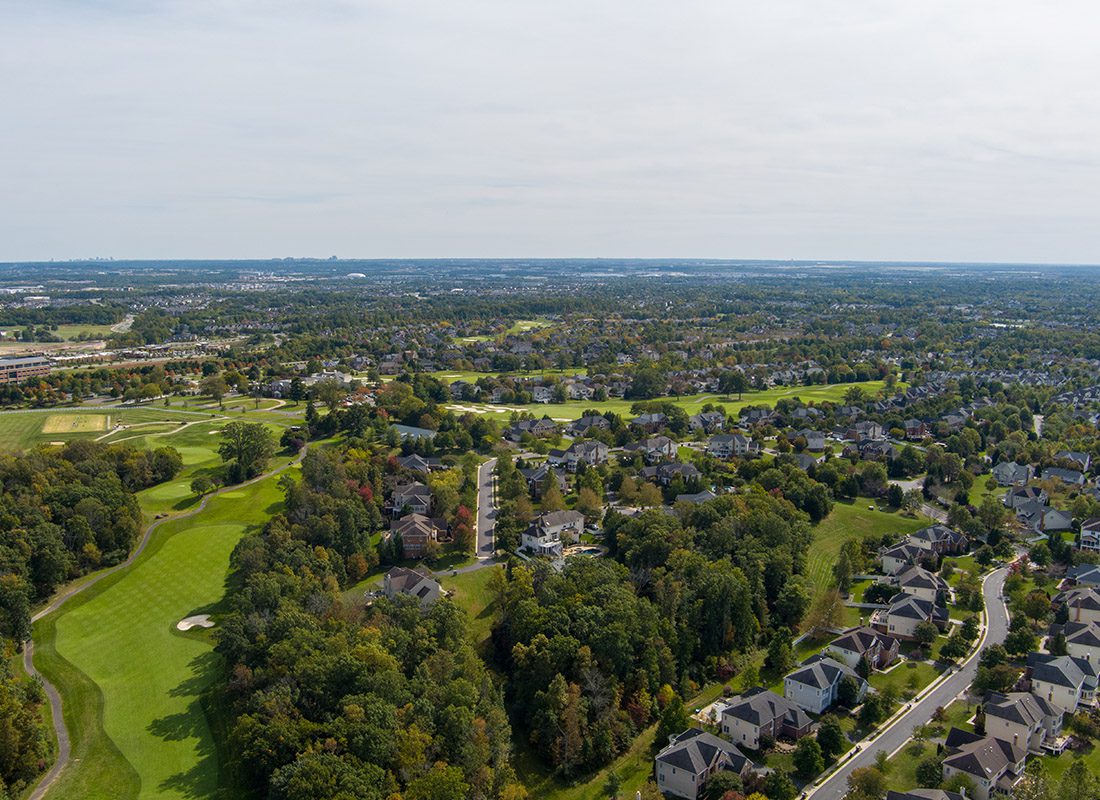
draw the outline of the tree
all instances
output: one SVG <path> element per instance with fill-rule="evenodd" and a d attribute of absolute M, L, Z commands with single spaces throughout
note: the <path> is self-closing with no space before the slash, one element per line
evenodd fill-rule
<path fill-rule="evenodd" d="M 438 762 L 431 770 L 424 775 L 409 783 L 405 796 L 406 800 L 464 800 L 470 796 L 470 786 L 466 783 L 461 769 L 456 766 L 449 766 L 442 762 Z"/>
<path fill-rule="evenodd" d="M 956 661 L 966 655 L 969 651 L 969 646 L 964 640 L 961 634 L 957 634 L 949 637 L 940 650 L 940 658 L 949 661 Z"/>
<path fill-rule="evenodd" d="M 943 791 L 963 794 L 968 797 L 974 797 L 975 788 L 972 780 L 966 775 L 962 773 L 957 773 L 941 782 L 940 787 Z"/>
<path fill-rule="evenodd" d="M 1036 622 L 1044 620 L 1051 613 L 1051 603 L 1050 599 L 1044 591 L 1036 589 L 1028 594 L 1024 599 L 1021 608 L 1025 614 Z"/>
<path fill-rule="evenodd" d="M 789 631 L 782 629 L 774 633 L 769 643 L 765 660 L 765 668 L 777 674 L 786 672 L 791 666 L 793 659 Z"/>
<path fill-rule="evenodd" d="M 777 769 L 768 775 L 765 781 L 764 790 L 767 797 L 771 800 L 794 800 L 797 790 L 788 773 L 785 770 Z"/>
<path fill-rule="evenodd" d="M 868 694 L 862 705 L 860 713 L 860 722 L 866 727 L 872 727 L 880 721 L 883 713 L 882 702 L 877 694 Z"/>
<path fill-rule="evenodd" d="M 739 795 L 745 790 L 740 775 L 730 771 L 724 770 L 712 775 L 708 781 L 703 796 L 704 800 L 723 800 L 730 791 Z"/>
<path fill-rule="evenodd" d="M 622 778 L 613 770 L 609 772 L 603 788 L 606 795 L 613 800 L 618 798 L 622 783 Z"/>
<path fill-rule="evenodd" d="M 544 485 L 540 500 L 541 509 L 545 512 L 561 511 L 565 509 L 565 501 L 558 487 L 556 479 L 551 473 L 548 477 L 548 485 Z"/>
<path fill-rule="evenodd" d="M 252 478 L 262 473 L 266 467 L 268 460 L 275 454 L 275 443 L 272 435 L 263 423 L 248 423 L 235 421 L 226 424 L 222 431 L 218 452 L 223 461 L 228 463 L 228 476 L 231 482 L 238 482 Z"/>
<path fill-rule="evenodd" d="M 799 740 L 793 755 L 792 761 L 797 775 L 804 780 L 809 780 L 821 773 L 824 768 L 824 759 L 822 749 L 818 741 L 810 737 L 804 737 Z"/>
<path fill-rule="evenodd" d="M 190 488 L 193 494 L 200 497 L 205 495 L 214 489 L 215 485 L 214 481 L 208 475 L 198 475 L 191 481 Z"/>
<path fill-rule="evenodd" d="M 915 776 L 920 786 L 930 788 L 934 788 L 938 787 L 942 779 L 942 763 L 941 759 L 934 755 L 926 758 L 919 762 L 916 768 Z"/>
<path fill-rule="evenodd" d="M 860 800 L 879 800 L 886 794 L 886 777 L 881 771 L 874 767 L 864 767 L 853 770 L 849 776 L 848 781 L 849 792 L 848 797 Z"/>
<path fill-rule="evenodd" d="M 1081 798 L 1095 798 L 1100 790 L 1096 776 L 1092 775 L 1082 759 L 1075 759 L 1063 775 L 1057 790 L 1057 800 L 1081 800 Z"/>
<path fill-rule="evenodd" d="M 838 756 L 843 752 L 846 742 L 846 738 L 839 722 L 835 716 L 829 715 L 821 719 L 817 735 L 817 740 L 823 756 L 830 761 Z"/>
<path fill-rule="evenodd" d="M 833 570 L 833 575 L 836 586 L 842 595 L 847 595 L 850 591 L 852 579 L 852 567 L 850 559 L 846 550 L 842 549 Z"/>
<path fill-rule="evenodd" d="M 682 701 L 678 695 L 674 695 L 661 714 L 658 726 L 657 739 L 662 742 L 668 742 L 670 736 L 678 735 L 691 727 L 691 721 Z"/>
<path fill-rule="evenodd" d="M 837 694 L 837 699 L 840 704 L 851 709 L 858 703 L 859 689 L 859 685 L 853 677 L 849 676 L 845 676 L 841 681 L 838 687 Z"/>
<path fill-rule="evenodd" d="M 918 642 L 925 647 L 929 646 L 933 643 L 940 633 L 938 627 L 933 623 L 929 621 L 923 621 L 914 628 L 914 636 Z"/>
<path fill-rule="evenodd" d="M 575 506 L 575 510 L 583 514 L 588 523 L 593 524 L 598 523 L 602 515 L 602 505 L 596 493 L 590 488 L 585 487 L 580 489 Z"/>
<path fill-rule="evenodd" d="M 664 502 L 660 491 L 657 486 L 649 482 L 643 482 L 638 490 L 637 501 L 638 506 L 642 508 L 646 508 L 658 506 Z"/>
<path fill-rule="evenodd" d="M 227 390 L 227 385 L 225 380 L 219 375 L 214 374 L 203 379 L 200 385 L 200 391 L 220 404 Z"/>

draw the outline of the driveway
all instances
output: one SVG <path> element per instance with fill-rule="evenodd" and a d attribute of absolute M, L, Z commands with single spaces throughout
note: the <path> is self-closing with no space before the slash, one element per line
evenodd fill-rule
<path fill-rule="evenodd" d="M 983 583 L 983 597 L 987 621 L 985 632 L 975 653 L 954 673 L 940 683 L 872 742 L 864 743 L 860 752 L 848 761 L 817 788 L 807 791 L 806 796 L 812 796 L 820 800 L 838 800 L 847 793 L 847 779 L 854 769 L 874 765 L 875 755 L 880 750 L 892 755 L 909 741 L 915 727 L 929 723 L 937 707 L 945 707 L 970 686 L 976 674 L 979 657 L 982 647 L 1003 642 L 1007 635 L 1009 618 L 1002 596 L 1007 567 L 1003 567 L 990 574 Z"/>

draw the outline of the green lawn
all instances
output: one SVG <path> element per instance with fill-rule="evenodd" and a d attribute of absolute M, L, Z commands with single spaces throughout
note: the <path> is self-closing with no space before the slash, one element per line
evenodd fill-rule
<path fill-rule="evenodd" d="M 81 324 L 62 324 L 57 326 L 57 330 L 49 331 L 52 335 L 68 341 L 76 340 L 80 335 L 99 337 L 107 337 L 111 332 L 111 325 Z M 26 326 L 3 326 L 2 330 L 11 335 L 12 332 L 24 330 Z M 4 339 L 5 343 L 24 344 L 11 339 Z M 40 327 L 36 325 L 36 330 Z"/>
<path fill-rule="evenodd" d="M 860 386 L 870 395 L 876 394 L 884 385 L 882 381 L 870 381 L 865 383 L 812 386 L 781 387 L 753 392 L 746 392 L 741 399 L 715 394 L 707 394 L 662 398 L 682 408 L 689 414 L 697 414 L 706 403 L 713 403 L 723 405 L 727 412 L 736 413 L 746 405 L 773 404 L 780 398 L 799 398 L 805 402 L 842 401 L 845 392 L 852 386 Z M 532 404 L 524 406 L 458 402 L 447 407 L 452 408 L 474 409 L 478 413 L 486 413 L 506 417 L 518 408 L 540 416 L 544 414 L 556 419 L 578 419 L 587 408 L 613 412 L 626 417 L 631 417 L 630 409 L 635 401 L 622 399 L 611 399 L 603 402 L 598 402 L 591 400 L 544 404 Z M 448 376 L 462 374 L 455 372 L 437 373 L 449 380 L 456 380 Z"/>
<path fill-rule="evenodd" d="M 870 685 L 881 692 L 888 687 L 892 687 L 898 698 L 910 698 L 934 680 L 940 673 L 928 663 L 908 661 L 903 663 L 886 673 L 877 672 L 870 676 Z"/>
<path fill-rule="evenodd" d="M 899 514 L 869 509 L 873 502 L 863 498 L 850 502 L 836 501 L 829 516 L 816 525 L 813 546 L 808 556 L 807 575 L 821 591 L 833 585 L 832 570 L 844 542 L 850 539 L 860 539 L 894 532 L 902 534 L 911 533 L 929 524 L 928 519 L 903 516 Z"/>
<path fill-rule="evenodd" d="M 493 598 L 489 590 L 489 583 L 493 573 L 502 570 L 503 566 L 491 566 L 453 576 L 440 577 L 440 583 L 444 589 L 454 592 L 453 601 L 465 611 L 469 619 L 469 630 L 474 641 L 479 645 L 488 639 L 492 625 L 493 611 Z"/>
<path fill-rule="evenodd" d="M 219 759 L 200 697 L 215 677 L 218 666 L 208 634 L 179 633 L 174 624 L 190 614 L 215 612 L 221 599 L 231 551 L 244 532 L 260 525 L 279 509 L 281 498 L 276 477 L 211 498 L 208 508 L 198 518 L 169 522 L 154 534 L 145 552 L 129 569 L 113 575 L 72 599 L 59 613 L 35 625 L 36 666 L 56 684 L 65 698 L 66 721 L 73 739 L 74 758 L 48 794 L 49 798 L 172 798 L 216 796 L 220 786 Z"/>
<path fill-rule="evenodd" d="M 26 411 L 9 411 L 0 413 L 0 451 L 15 452 L 53 442 L 66 442 L 80 438 L 103 438 L 110 441 L 144 431 L 144 426 L 159 422 L 159 430 L 203 418 L 198 415 L 166 411 L 155 406 L 146 406 L 130 408 L 90 407 L 60 408 Z M 68 415 L 110 417 L 107 429 L 91 429 L 56 432 L 56 420 Z M 142 425 L 127 432 L 111 433 L 115 426 L 120 424 L 129 426 Z M 51 421 L 48 427 L 55 432 L 45 433 L 42 429 Z"/>

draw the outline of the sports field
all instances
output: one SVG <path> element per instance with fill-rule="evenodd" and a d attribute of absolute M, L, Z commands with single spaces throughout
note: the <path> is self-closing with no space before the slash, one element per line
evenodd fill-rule
<path fill-rule="evenodd" d="M 51 414 L 45 418 L 41 429 L 44 434 L 104 432 L 109 426 L 110 417 L 105 414 Z"/>
<path fill-rule="evenodd" d="M 73 740 L 73 759 L 46 797 L 50 798 L 188 798 L 217 796 L 221 772 L 201 696 L 214 678 L 217 666 L 208 634 L 176 631 L 176 622 L 192 614 L 217 612 L 233 547 L 249 528 L 261 525 L 282 502 L 276 476 L 263 481 L 210 499 L 207 508 L 193 518 L 168 522 L 155 532 L 144 554 L 128 569 L 106 579 L 64 605 L 62 612 L 35 625 L 36 665 L 73 703 L 66 703 L 66 718 Z"/>

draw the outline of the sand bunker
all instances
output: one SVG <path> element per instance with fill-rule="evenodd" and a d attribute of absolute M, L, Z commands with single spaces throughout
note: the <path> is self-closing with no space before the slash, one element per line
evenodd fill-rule
<path fill-rule="evenodd" d="M 209 628 L 213 627 L 215 623 L 210 620 L 210 615 L 206 614 L 201 614 L 185 618 L 177 623 L 177 629 L 181 631 L 187 631 L 197 627 L 200 628 Z"/>

